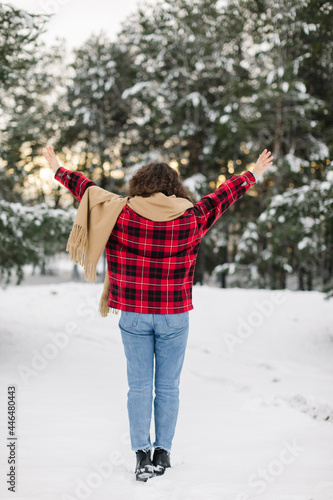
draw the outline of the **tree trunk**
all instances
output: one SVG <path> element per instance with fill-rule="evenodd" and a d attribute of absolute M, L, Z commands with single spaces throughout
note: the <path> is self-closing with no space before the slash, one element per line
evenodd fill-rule
<path fill-rule="evenodd" d="M 286 287 L 286 275 L 285 271 L 281 270 L 280 273 L 280 285 L 281 289 L 285 289 Z"/>
<path fill-rule="evenodd" d="M 76 264 L 74 264 L 72 274 L 72 278 L 74 281 L 78 281 L 79 279 L 78 265 Z"/>
<path fill-rule="evenodd" d="M 188 149 L 190 152 L 189 162 L 195 173 L 199 172 L 204 173 L 202 163 L 199 157 L 202 151 L 202 140 L 201 133 L 196 133 L 193 137 L 189 139 L 188 144 Z"/>
<path fill-rule="evenodd" d="M 41 269 L 40 275 L 44 275 L 42 276 L 46 275 L 46 266 L 45 262 L 42 262 L 41 266 L 40 270 Z"/>
<path fill-rule="evenodd" d="M 226 272 L 222 272 L 221 275 L 221 288 L 227 288 L 226 280 L 227 274 Z"/>
<path fill-rule="evenodd" d="M 302 268 L 301 267 L 298 271 L 298 290 L 304 291 L 304 272 Z"/>
<path fill-rule="evenodd" d="M 312 278 L 312 273 L 310 270 L 307 274 L 307 290 L 312 291 L 313 287 Z"/>

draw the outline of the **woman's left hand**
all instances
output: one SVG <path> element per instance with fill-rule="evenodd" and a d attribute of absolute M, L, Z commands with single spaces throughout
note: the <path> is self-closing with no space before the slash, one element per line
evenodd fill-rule
<path fill-rule="evenodd" d="M 56 172 L 60 166 L 53 149 L 52 146 L 45 146 L 47 147 L 43 150 L 43 154 L 45 158 L 48 162 L 54 173 L 56 173 Z"/>

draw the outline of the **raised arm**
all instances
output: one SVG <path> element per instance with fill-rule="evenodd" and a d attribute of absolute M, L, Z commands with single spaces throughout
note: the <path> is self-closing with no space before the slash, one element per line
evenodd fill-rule
<path fill-rule="evenodd" d="M 72 171 L 60 166 L 52 147 L 53 146 L 47 146 L 43 151 L 43 155 L 48 162 L 53 171 L 55 175 L 55 179 L 59 181 L 63 185 L 80 201 L 87 187 L 92 186 L 97 184 L 90 180 L 80 172 L 76 171 Z"/>
<path fill-rule="evenodd" d="M 233 175 L 219 186 L 215 191 L 205 196 L 198 202 L 194 205 L 193 209 L 196 215 L 200 236 L 203 237 L 210 228 L 225 211 L 236 201 L 241 197 L 254 185 L 257 180 L 272 163 L 272 158 L 271 153 L 264 149 L 264 152 L 260 155 L 252 172 L 248 171 L 240 175 Z"/>

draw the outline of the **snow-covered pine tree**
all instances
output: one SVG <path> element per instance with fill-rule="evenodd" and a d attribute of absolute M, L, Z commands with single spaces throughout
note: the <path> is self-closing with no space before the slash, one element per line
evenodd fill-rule
<path fill-rule="evenodd" d="M 34 65 L 36 61 L 33 49 L 35 47 L 39 32 L 42 29 L 45 22 L 45 16 L 40 16 L 30 15 L 23 10 L 16 8 L 10 4 L 0 3 L 0 44 L 1 48 L 0 53 L 0 156 L 3 160 L 0 165 L 0 197 L 10 200 L 19 200 L 18 194 L 12 192 L 18 178 L 16 174 L 8 175 L 5 167 L 4 156 L 9 154 L 5 143 L 6 139 L 6 134 L 5 125 L 13 108 L 13 99 L 10 98 L 16 90 L 20 89 L 24 77 L 27 70 Z M 19 172 L 22 181 L 23 173 Z"/>
<path fill-rule="evenodd" d="M 286 191 L 291 192 L 295 188 L 294 199 L 290 193 L 290 199 L 298 200 L 298 188 L 307 189 L 314 179 L 326 186 L 332 148 L 332 127 L 331 98 L 333 85 L 329 85 L 333 75 L 332 67 L 333 39 L 331 35 L 333 10 L 326 1 L 319 5 L 311 0 L 300 2 L 296 0 L 264 0 L 259 2 L 255 0 L 245 0 L 242 4 L 248 12 L 245 30 L 248 35 L 248 60 L 258 89 L 251 98 L 249 109 L 257 135 L 263 144 L 271 145 L 275 158 L 274 165 L 256 187 L 258 194 L 256 208 L 251 217 L 256 225 L 256 213 L 261 213 Z M 279 214 L 280 222 L 291 213 L 298 225 L 297 235 L 292 224 L 285 224 L 275 221 L 273 236 L 265 225 L 259 224 L 256 240 L 251 239 L 256 231 L 249 223 L 238 247 L 240 253 L 237 257 L 249 266 L 253 257 L 251 248 L 263 255 L 255 259 L 259 272 L 253 274 L 255 282 L 263 286 L 285 286 L 286 271 L 293 269 L 299 275 L 299 289 L 312 286 L 312 275 L 319 275 L 322 283 L 332 275 L 331 248 L 332 228 L 328 219 L 325 223 L 326 233 L 324 246 L 328 244 L 323 265 L 319 265 L 322 253 L 317 244 L 310 249 L 302 236 L 308 234 L 307 227 L 302 225 L 307 207 L 296 204 L 292 209 L 285 205 L 286 215 Z M 303 250 L 294 251 L 294 245 L 280 245 L 279 242 L 296 240 L 304 242 Z M 289 248 L 288 254 L 284 254 L 284 248 Z M 307 285 L 303 276 L 307 276 Z M 244 250 L 247 256 L 244 261 Z"/>
<path fill-rule="evenodd" d="M 43 265 L 47 263 L 48 257 L 58 252 L 65 251 L 68 237 L 74 221 L 76 210 L 50 209 L 46 203 L 32 206 L 25 206 L 20 203 L 11 203 L 0 199 L 0 281 L 8 285 L 14 270 L 17 279 L 16 284 L 20 284 L 24 276 L 23 266 L 27 264 Z"/>
<path fill-rule="evenodd" d="M 3 21 L 0 26 L 1 49 L 0 54 L 0 99 L 2 112 L 0 130 L 1 137 L 0 144 L 0 197 L 10 201 L 21 201 L 27 178 L 31 175 L 36 175 L 44 165 L 41 153 L 41 149 L 49 137 L 55 135 L 58 124 L 54 116 L 50 118 L 51 103 L 58 86 L 61 86 L 61 63 L 64 50 L 64 44 L 60 42 L 50 47 L 39 39 L 48 16 L 32 14 L 9 5 L 0 4 L 0 13 Z M 34 201 L 40 202 L 44 200 L 44 194 L 41 190 Z"/>
<path fill-rule="evenodd" d="M 245 28 L 248 37 L 247 44 L 247 60 L 250 65 L 252 77 L 255 81 L 255 90 L 248 106 L 253 126 L 259 141 L 271 148 L 274 156 L 274 167 L 269 169 L 265 186 L 272 190 L 272 194 L 276 194 L 289 187 L 298 187 L 314 178 L 324 179 L 323 171 L 329 158 L 329 149 L 332 145 L 332 138 L 324 144 L 322 133 L 323 118 L 328 115 L 331 104 L 319 92 L 314 92 L 307 73 L 311 63 L 310 56 L 318 40 L 318 35 L 333 16 L 329 8 L 323 25 L 323 14 L 315 16 L 310 25 L 309 12 L 313 10 L 313 2 L 309 0 L 302 2 L 295 0 L 244 0 L 242 4 L 248 13 Z M 327 42 L 331 47 L 328 53 L 332 53 L 332 37 Z M 327 34 L 333 29 L 328 27 Z M 328 63 L 332 67 L 332 62 Z"/>
<path fill-rule="evenodd" d="M 129 106 L 121 97 L 123 90 L 128 87 L 132 72 L 130 59 L 124 47 L 110 42 L 102 30 L 98 35 L 91 35 L 81 47 L 74 50 L 74 61 L 70 64 L 71 76 L 68 80 L 66 94 L 58 104 L 61 108 L 62 120 L 61 135 L 55 147 L 60 151 L 64 146 L 80 154 L 76 169 L 85 171 L 88 176 L 92 174 L 101 187 L 116 191 L 120 187 L 114 185 L 108 174 L 111 167 L 121 166 L 128 146 L 124 138 L 127 127 L 126 123 L 129 112 Z"/>
<path fill-rule="evenodd" d="M 0 99 L 1 109 L 3 110 L 6 104 L 3 99 L 5 90 L 12 89 L 21 85 L 20 78 L 24 77 L 26 70 L 35 65 L 38 56 L 34 51 L 40 35 L 45 29 L 45 25 L 48 16 L 44 14 L 31 14 L 22 9 L 17 8 L 11 4 L 0 3 L 0 39 L 1 43 L 0 60 Z"/>
<path fill-rule="evenodd" d="M 238 245 L 238 252 L 236 256 L 236 272 L 237 266 L 247 265 L 249 272 L 247 277 L 249 285 L 273 288 L 284 288 L 286 284 L 286 273 L 294 273 L 298 278 L 298 289 L 302 290 L 306 289 L 311 290 L 315 287 L 327 291 L 332 287 L 333 281 L 333 168 L 327 171 L 325 182 L 313 179 L 309 184 L 296 188 L 288 188 L 284 193 L 273 196 L 266 210 L 262 212 L 256 222 L 249 222 Z M 256 266 L 257 273 L 251 275 L 251 266 Z M 260 243 L 265 240 L 265 247 Z"/>
<path fill-rule="evenodd" d="M 148 147 L 163 147 L 170 156 L 178 161 L 181 173 L 203 172 L 207 177 L 216 178 L 216 174 L 221 167 L 223 152 L 226 160 L 232 158 L 245 138 L 239 113 L 240 97 L 250 93 L 249 71 L 243 63 L 242 40 L 242 28 L 244 21 L 237 8 L 225 7 L 222 2 L 211 0 L 180 0 L 176 2 L 167 0 L 159 4 L 147 4 L 127 19 L 119 36 L 120 43 L 126 46 L 134 59 L 136 75 L 132 86 L 123 93 L 123 98 L 131 103 L 132 111 L 130 125 L 138 134 L 136 149 L 142 152 Z M 237 146 L 231 147 L 232 139 Z M 184 158 L 185 151 L 189 155 Z"/>

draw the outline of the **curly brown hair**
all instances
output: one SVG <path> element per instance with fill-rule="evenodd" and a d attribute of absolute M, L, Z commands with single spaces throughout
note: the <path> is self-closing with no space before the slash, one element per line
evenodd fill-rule
<path fill-rule="evenodd" d="M 151 162 L 137 170 L 129 182 L 128 196 L 132 197 L 137 196 L 148 197 L 157 192 L 161 192 L 167 196 L 176 195 L 176 197 L 186 198 L 187 199 L 194 204 L 195 202 L 187 188 L 182 183 L 179 175 L 177 171 L 165 163 Z"/>

